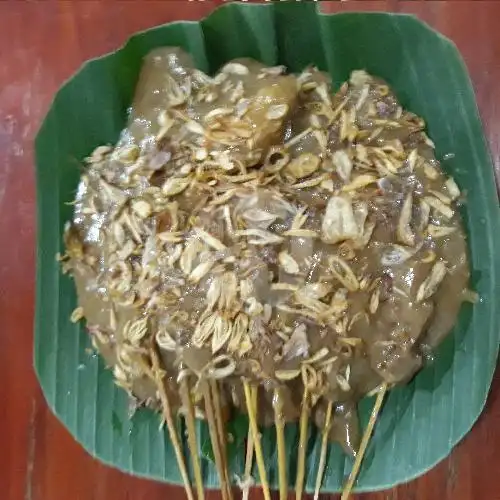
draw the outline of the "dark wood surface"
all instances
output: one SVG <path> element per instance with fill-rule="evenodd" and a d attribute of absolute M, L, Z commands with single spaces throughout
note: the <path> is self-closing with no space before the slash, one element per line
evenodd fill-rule
<path fill-rule="evenodd" d="M 179 499 L 185 497 L 182 489 L 131 477 L 105 466 L 88 456 L 49 411 L 43 399 L 32 368 L 32 335 L 35 281 L 35 193 L 32 142 L 38 126 L 60 84 L 74 72 L 84 60 L 117 48 L 135 31 L 174 20 L 199 18 L 209 13 L 221 1 L 121 0 L 93 1 L 80 0 L 42 1 L 2 0 L 0 4 L 0 411 L 0 497 L 10 500 L 150 500 Z M 498 177 L 500 167 L 500 1 L 463 0 L 435 1 L 426 0 L 388 1 L 353 0 L 345 2 L 330 2 L 321 6 L 325 11 L 356 10 L 389 10 L 415 13 L 453 40 L 463 54 L 472 78 Z M 448 458 L 423 477 L 393 490 L 355 497 L 364 500 L 500 500 L 500 381 L 497 373 L 485 411 L 470 433 Z M 217 492 L 209 493 L 209 499 L 220 498 Z M 262 498 L 260 492 L 253 491 L 252 498 Z"/>

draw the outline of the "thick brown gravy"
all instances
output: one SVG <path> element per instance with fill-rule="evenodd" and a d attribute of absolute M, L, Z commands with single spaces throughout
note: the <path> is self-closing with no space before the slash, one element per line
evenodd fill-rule
<path fill-rule="evenodd" d="M 405 384 L 422 366 L 423 352 L 435 347 L 454 325 L 469 279 L 465 237 L 457 209 L 460 193 L 455 183 L 441 172 L 422 119 L 403 109 L 384 83 L 359 70 L 332 96 L 328 76 L 310 67 L 296 77 L 247 59 L 231 62 L 212 78 L 195 69 L 188 55 L 177 49 L 166 48 L 153 51 L 145 60 L 127 126 L 115 148 L 98 148 L 91 156 L 78 188 L 74 218 L 66 232 L 67 253 L 63 264 L 75 279 L 81 309 L 74 318 L 84 315 L 95 344 L 114 371 L 116 382 L 142 403 L 159 406 L 155 384 L 146 375 L 147 351 L 153 344 L 160 350 L 174 407 L 182 412 L 177 381 L 187 378 L 191 385 L 208 378 L 219 379 L 224 407 L 245 411 L 242 376 L 259 385 L 258 419 L 266 426 L 274 421 L 273 405 L 280 403 L 285 421 L 297 421 L 305 383 L 311 392 L 313 419 L 320 427 L 324 422 L 326 400 L 336 404 L 331 436 L 353 454 L 359 443 L 356 402 L 384 383 Z M 196 403 L 198 415 L 204 416 L 201 396 Z"/>

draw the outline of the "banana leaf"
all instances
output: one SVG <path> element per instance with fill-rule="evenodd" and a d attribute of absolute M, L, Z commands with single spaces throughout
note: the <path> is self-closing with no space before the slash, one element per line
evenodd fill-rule
<path fill-rule="evenodd" d="M 38 213 L 37 280 L 34 363 L 48 405 L 80 444 L 91 454 L 106 463 L 130 473 L 162 481 L 182 484 L 168 434 L 160 426 L 159 416 L 147 410 L 139 410 L 130 418 L 126 393 L 113 384 L 112 376 L 98 356 L 89 352 L 90 342 L 82 326 L 68 321 L 77 301 L 72 280 L 62 275 L 54 255 L 62 249 L 61 237 L 65 221 L 71 217 L 72 208 L 64 203 L 73 200 L 80 172 L 79 162 L 99 144 L 113 143 L 124 125 L 143 57 L 153 48 L 166 45 L 179 46 L 190 52 L 199 68 L 212 74 L 228 59 L 249 56 L 270 65 L 283 64 L 295 72 L 312 63 L 330 74 L 337 87 L 352 70 L 362 68 L 388 81 L 405 107 L 425 118 L 430 136 L 435 142 L 438 158 L 446 156 L 443 166 L 468 194 L 462 213 L 468 234 L 474 287 L 481 298 L 475 306 L 464 306 L 454 331 L 435 353 L 435 359 L 409 385 L 390 391 L 365 458 L 357 486 L 358 491 L 385 489 L 419 476 L 443 459 L 471 428 L 484 407 L 496 363 L 500 336 L 500 309 L 495 307 L 495 294 L 500 288 L 500 233 L 499 208 L 491 162 L 467 70 L 454 44 L 412 16 L 377 13 L 320 14 L 312 2 L 294 4 L 226 5 L 199 22 L 172 23 L 136 34 L 118 51 L 88 62 L 59 90 L 36 138 Z M 353 463 L 334 443 L 329 450 L 323 492 L 338 492 Z M 312 427 L 308 439 L 306 479 L 308 492 L 313 489 L 319 459 L 320 437 Z M 270 485 L 277 487 L 277 454 L 273 429 L 263 429 L 263 444 Z M 298 428 L 289 424 L 286 431 L 289 478 L 295 477 Z M 206 488 L 219 486 L 215 467 L 209 459 L 201 461 Z M 244 445 L 231 456 L 230 476 L 243 474 Z M 202 449 L 209 436 L 206 426 L 198 423 L 200 456 L 211 455 Z M 362 425 L 366 424 L 374 399 L 365 399 L 360 406 Z"/>

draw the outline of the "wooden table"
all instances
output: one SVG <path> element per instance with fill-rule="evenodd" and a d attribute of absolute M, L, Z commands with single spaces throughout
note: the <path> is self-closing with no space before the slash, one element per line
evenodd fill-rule
<path fill-rule="evenodd" d="M 35 248 L 35 190 L 32 142 L 40 122 L 60 84 L 75 71 L 84 60 L 115 49 L 133 32 L 158 24 L 181 19 L 199 19 L 223 1 L 119 0 L 95 1 L 77 0 L 28 2 L 12 0 L 2 0 L 0 6 L 0 378 L 0 497 L 10 500 L 152 500 L 179 499 L 184 497 L 182 489 L 134 478 L 102 465 L 86 454 L 49 411 L 44 401 L 32 368 L 32 335 L 34 304 Z M 455 41 L 462 53 L 471 74 L 498 176 L 500 169 L 500 1 L 462 0 L 439 1 L 421 0 L 353 0 L 345 2 L 330 2 L 321 6 L 325 11 L 366 10 L 389 10 L 415 13 Z M 409 500 L 500 500 L 500 405 L 500 377 L 497 373 L 486 409 L 472 431 L 447 459 L 422 478 L 390 491 L 358 496 L 364 500 L 400 499 Z M 254 490 L 252 498 L 261 498 L 260 492 Z M 212 492 L 208 498 L 219 498 L 218 493 Z"/>

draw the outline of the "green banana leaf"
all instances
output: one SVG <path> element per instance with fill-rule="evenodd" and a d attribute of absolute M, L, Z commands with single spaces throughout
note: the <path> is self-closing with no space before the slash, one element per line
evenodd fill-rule
<path fill-rule="evenodd" d="M 54 255 L 62 249 L 61 237 L 65 221 L 71 217 L 72 208 L 64 203 L 73 199 L 80 172 L 79 161 L 99 144 L 115 142 L 124 124 L 144 54 L 157 46 L 180 46 L 190 52 L 200 69 L 213 73 L 226 60 L 247 55 L 270 65 L 283 64 L 294 72 L 311 63 L 329 72 L 337 86 L 355 69 L 362 68 L 389 81 L 404 106 L 425 118 L 439 158 L 451 152 L 455 154 L 442 163 L 468 195 L 463 214 L 469 238 L 474 287 L 482 299 L 474 306 L 464 306 L 454 332 L 437 351 L 435 360 L 408 385 L 391 391 L 384 406 L 357 483 L 357 491 L 384 489 L 417 477 L 444 458 L 472 427 L 484 407 L 497 359 L 500 334 L 500 308 L 495 308 L 495 292 L 500 291 L 500 217 L 492 167 L 468 74 L 455 45 L 412 16 L 377 13 L 320 14 L 313 3 L 254 5 L 232 4 L 220 8 L 202 21 L 167 24 L 135 35 L 119 51 L 88 62 L 58 92 L 36 139 L 38 203 L 37 295 L 35 334 L 35 367 L 48 405 L 87 451 L 104 462 L 133 474 L 173 483 L 182 483 L 166 430 L 159 430 L 159 416 L 141 409 L 130 419 L 127 398 L 113 383 L 111 374 L 96 354 L 89 354 L 90 344 L 83 327 L 68 320 L 77 302 L 72 280 L 61 274 Z M 330 446 L 323 491 L 338 492 L 353 463 L 334 443 Z M 309 434 L 306 481 L 308 491 L 313 490 L 319 456 L 320 438 L 312 427 Z M 277 487 L 277 456 L 273 429 L 263 429 L 263 443 L 270 484 Z M 295 477 L 298 428 L 290 425 L 286 431 L 289 478 Z M 204 481 L 208 488 L 219 486 L 212 461 L 202 460 Z M 243 474 L 243 449 L 231 454 L 230 474 Z M 200 455 L 211 455 L 202 449 L 209 437 L 205 424 L 198 424 Z M 373 398 L 361 402 L 361 420 L 365 426 L 373 403 Z"/>

